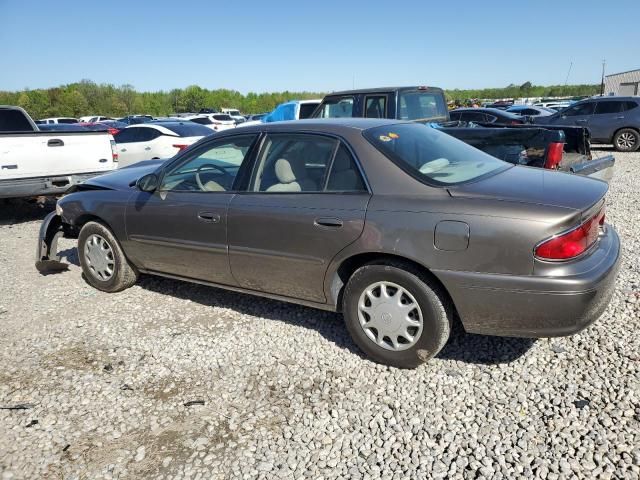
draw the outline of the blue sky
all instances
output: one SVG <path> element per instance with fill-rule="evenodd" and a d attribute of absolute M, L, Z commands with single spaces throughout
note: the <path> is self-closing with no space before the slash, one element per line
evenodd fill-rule
<path fill-rule="evenodd" d="M 139 90 L 165 90 L 195 84 L 208 88 L 230 88 L 242 91 L 328 91 L 356 87 L 421 84 L 452 88 L 476 88 L 506 86 L 510 83 L 563 84 L 572 61 L 569 83 L 599 83 L 602 58 L 607 60 L 607 73 L 640 68 L 640 1 L 591 2 L 570 0 L 502 1 L 401 1 L 280 1 L 276 0 L 206 1 L 175 0 L 135 1 L 46 1 L 0 0 L 0 90 L 50 87 L 87 78 L 99 83 L 132 84 Z"/>

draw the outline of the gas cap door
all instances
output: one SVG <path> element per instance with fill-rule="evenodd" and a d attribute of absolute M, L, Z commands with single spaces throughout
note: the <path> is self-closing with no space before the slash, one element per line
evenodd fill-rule
<path fill-rule="evenodd" d="M 462 251 L 468 249 L 470 234 L 470 229 L 467 223 L 459 221 L 444 220 L 439 222 L 435 227 L 434 238 L 434 245 L 437 249 L 445 251 Z"/>

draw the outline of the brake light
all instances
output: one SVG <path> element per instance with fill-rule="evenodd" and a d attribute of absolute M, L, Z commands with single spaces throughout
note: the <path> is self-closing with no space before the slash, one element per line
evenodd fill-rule
<path fill-rule="evenodd" d="M 565 260 L 577 257 L 589 249 L 597 240 L 602 226 L 604 225 L 605 214 L 604 207 L 601 211 L 575 228 L 569 231 L 542 242 L 535 249 L 535 256 L 544 260 Z"/>
<path fill-rule="evenodd" d="M 115 140 L 111 139 L 110 142 L 112 153 L 112 161 L 114 162 L 118 162 L 118 154 L 116 150 L 116 144 Z"/>
<path fill-rule="evenodd" d="M 559 142 L 555 142 L 550 144 L 547 148 L 547 153 L 544 168 L 549 169 L 557 169 L 562 159 L 563 153 L 564 143 Z"/>
<path fill-rule="evenodd" d="M 173 144 L 172 146 L 179 149 L 179 151 L 181 151 L 187 148 L 190 145 L 184 144 Z"/>
<path fill-rule="evenodd" d="M 523 124 L 523 122 L 519 120 L 513 120 L 509 123 L 512 125 L 519 125 Z"/>
<path fill-rule="evenodd" d="M 119 131 L 119 129 L 114 128 L 110 127 L 109 126 L 108 131 L 111 135 L 116 135 Z"/>

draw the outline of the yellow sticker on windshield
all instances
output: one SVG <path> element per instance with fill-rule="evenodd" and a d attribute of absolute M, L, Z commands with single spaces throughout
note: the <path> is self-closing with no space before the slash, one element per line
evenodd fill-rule
<path fill-rule="evenodd" d="M 388 136 L 384 135 L 380 135 L 379 138 L 380 140 L 384 142 L 388 142 L 392 140 L 392 138 Z"/>
<path fill-rule="evenodd" d="M 399 135 L 395 133 L 391 132 L 393 133 L 389 133 L 388 136 L 389 137 L 393 139 L 395 139 L 399 138 Z"/>

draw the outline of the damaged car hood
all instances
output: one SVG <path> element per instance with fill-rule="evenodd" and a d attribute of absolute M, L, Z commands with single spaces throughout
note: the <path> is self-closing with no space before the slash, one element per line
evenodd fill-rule
<path fill-rule="evenodd" d="M 132 182 L 134 182 L 138 179 L 147 174 L 155 172 L 167 160 L 151 160 L 140 162 L 124 168 L 118 169 L 106 174 L 91 178 L 80 184 L 78 190 L 82 190 L 82 186 L 97 187 L 101 189 L 120 190 L 125 190 L 130 188 Z"/>

